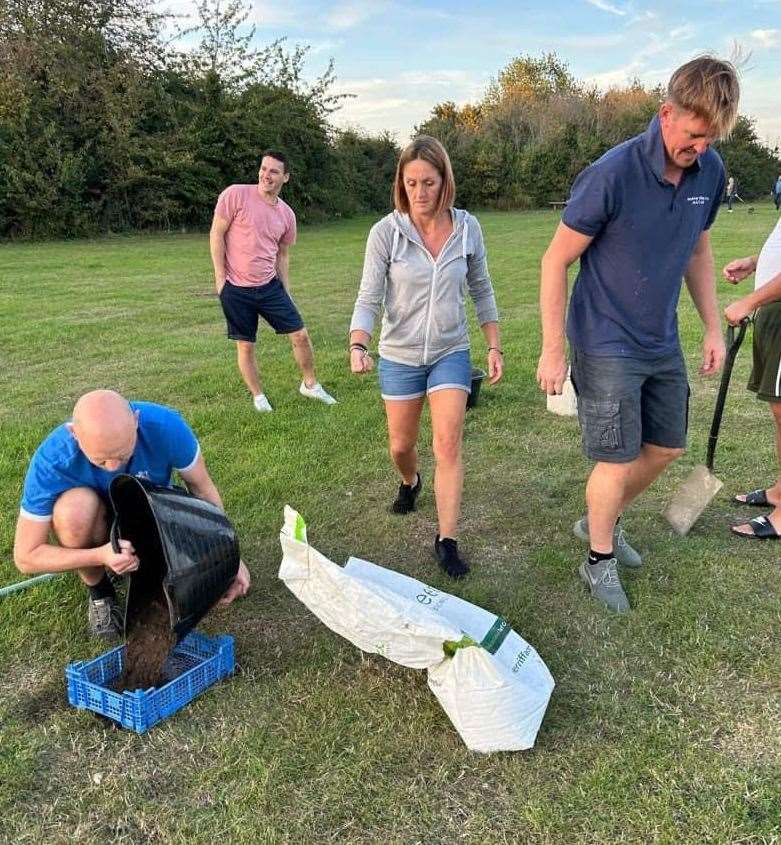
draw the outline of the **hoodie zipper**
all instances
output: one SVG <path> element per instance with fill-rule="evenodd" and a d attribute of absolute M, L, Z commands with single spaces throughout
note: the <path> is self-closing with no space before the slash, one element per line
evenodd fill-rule
<path fill-rule="evenodd" d="M 454 226 L 453 230 L 445 243 L 442 247 L 436 261 L 424 244 L 407 238 L 418 245 L 424 252 L 432 264 L 432 275 L 427 309 L 423 356 L 422 365 L 426 365 L 427 361 L 432 311 L 432 306 L 437 275 L 437 263 L 439 259 L 444 253 L 456 233 L 456 223 L 454 220 Z"/>

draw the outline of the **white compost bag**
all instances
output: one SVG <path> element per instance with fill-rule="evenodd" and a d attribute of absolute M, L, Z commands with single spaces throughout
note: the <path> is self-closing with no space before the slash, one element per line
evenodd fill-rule
<path fill-rule="evenodd" d="M 378 653 L 406 667 L 428 669 L 428 684 L 470 750 L 484 752 L 518 750 L 532 748 L 554 686 L 553 678 L 535 650 L 510 628 L 506 620 L 454 596 L 438 591 L 416 580 L 352 556 L 342 569 L 307 544 L 305 522 L 293 509 L 285 507 L 285 523 L 280 536 L 283 554 L 279 575 L 288 587 L 323 623 L 366 652 Z"/>

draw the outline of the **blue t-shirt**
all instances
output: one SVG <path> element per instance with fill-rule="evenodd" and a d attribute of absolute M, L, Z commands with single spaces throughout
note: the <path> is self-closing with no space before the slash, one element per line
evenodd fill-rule
<path fill-rule="evenodd" d="M 613 148 L 577 176 L 561 220 L 569 227 L 594 239 L 580 258 L 580 265 L 569 307 L 566 333 L 572 346 L 582 352 L 599 356 L 658 358 L 679 351 L 676 311 L 683 275 L 702 232 L 710 227 L 716 217 L 726 178 L 720 156 L 710 148 L 684 171 L 677 187 L 664 179 L 665 155 L 659 119 L 655 116 L 644 133 Z"/>
<path fill-rule="evenodd" d="M 56 499 L 65 491 L 78 487 L 88 487 L 106 495 L 112 479 L 121 473 L 133 475 L 166 486 L 170 485 L 173 470 L 186 471 L 194 466 L 199 454 L 199 444 L 193 432 L 178 412 L 165 406 L 147 402 L 130 402 L 131 409 L 139 412 L 136 445 L 132 456 L 124 467 L 115 471 L 108 471 L 91 463 L 80 449 L 74 437 L 64 424 L 52 431 L 36 450 L 30 463 L 25 480 L 21 505 L 21 515 L 39 521 L 47 521 L 51 518 Z"/>

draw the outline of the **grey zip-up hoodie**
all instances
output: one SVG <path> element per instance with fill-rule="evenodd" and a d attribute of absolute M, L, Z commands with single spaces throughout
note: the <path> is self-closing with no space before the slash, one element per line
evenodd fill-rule
<path fill-rule="evenodd" d="M 481 229 L 477 219 L 464 210 L 452 209 L 454 231 L 434 261 L 408 215 L 394 211 L 373 226 L 368 237 L 362 278 L 349 330 L 360 329 L 372 334 L 377 317 L 383 308 L 379 351 L 382 357 L 394 362 L 415 366 L 431 364 L 448 354 L 470 348 L 465 307 L 466 288 L 474 302 L 479 324 L 498 320 L 498 312 L 487 266 L 486 253 Z"/>

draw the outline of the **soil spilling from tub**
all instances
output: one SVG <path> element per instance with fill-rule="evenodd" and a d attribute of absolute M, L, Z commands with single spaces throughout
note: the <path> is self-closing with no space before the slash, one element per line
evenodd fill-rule
<path fill-rule="evenodd" d="M 161 583 L 155 589 L 143 596 L 137 596 L 133 603 L 137 609 L 132 618 L 132 628 L 127 638 L 123 673 L 116 683 L 115 689 L 119 691 L 141 689 L 160 686 L 168 680 L 163 675 L 163 667 L 177 639 L 177 635 L 171 628 L 169 611 Z"/>

